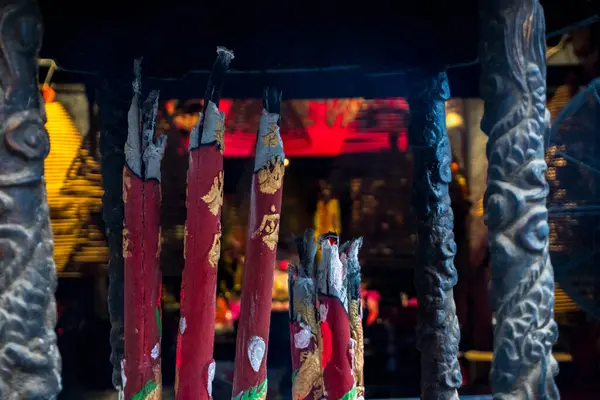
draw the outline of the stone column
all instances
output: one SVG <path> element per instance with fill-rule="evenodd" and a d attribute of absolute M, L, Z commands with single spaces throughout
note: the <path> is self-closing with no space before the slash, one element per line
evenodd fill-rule
<path fill-rule="evenodd" d="M 421 398 L 425 400 L 458 399 L 457 390 L 461 386 L 462 378 L 457 358 L 460 334 L 453 294 L 453 289 L 457 281 L 457 273 L 453 263 L 456 250 L 453 231 L 453 214 L 450 204 L 448 186 L 451 181 L 451 149 L 446 133 L 445 102 L 449 97 L 449 88 L 446 74 L 437 72 L 431 73 L 423 72 L 412 76 L 408 99 L 410 111 L 408 134 L 414 161 L 413 170 L 413 207 L 417 216 L 419 241 L 418 260 L 415 269 L 415 283 L 418 301 L 418 347 L 421 352 Z"/>
<path fill-rule="evenodd" d="M 485 217 L 489 232 L 492 271 L 491 300 L 496 323 L 494 329 L 494 354 L 491 377 L 495 399 L 558 399 L 559 394 L 553 378 L 559 370 L 551 352 L 558 333 L 553 313 L 554 297 L 553 272 L 548 253 L 548 237 L 549 231 L 546 203 L 548 185 L 545 179 L 544 140 L 549 124 L 549 114 L 546 107 L 545 27 L 543 11 L 538 0 L 480 0 L 480 57 L 482 69 L 481 92 L 486 106 L 481 126 L 489 137 L 487 149 L 488 165 L 487 190 L 485 196 Z"/>
<path fill-rule="evenodd" d="M 57 318 L 54 294 L 57 282 L 55 265 L 53 259 L 53 243 L 44 177 L 44 159 L 49 151 L 49 137 L 44 125 L 46 120 L 44 106 L 38 86 L 38 71 L 37 58 L 42 39 L 42 22 L 36 2 L 27 0 L 8 0 L 0 3 L 0 145 L 0 382 L 0 399 L 53 399 L 61 389 L 60 360 L 54 330 Z"/>
<path fill-rule="evenodd" d="M 111 324 L 110 339 L 111 351 L 110 360 L 113 366 L 112 383 L 116 389 L 122 390 L 121 363 L 124 357 L 124 283 L 123 230 L 124 206 L 122 194 L 123 180 L 123 170 L 125 163 L 124 147 L 127 138 L 128 126 L 128 121 L 127 117 L 131 99 L 131 83 L 108 78 L 100 80 L 97 95 L 99 106 L 101 131 L 100 137 L 101 169 L 104 193 L 102 200 L 103 212 L 110 255 L 108 270 L 109 277 L 108 300 L 108 305 Z"/>

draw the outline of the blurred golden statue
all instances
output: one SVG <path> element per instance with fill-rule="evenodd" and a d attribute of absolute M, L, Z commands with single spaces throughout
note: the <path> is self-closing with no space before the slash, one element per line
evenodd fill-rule
<path fill-rule="evenodd" d="M 340 235 L 341 233 L 340 206 L 339 201 L 333 197 L 331 187 L 329 184 L 322 180 L 320 182 L 321 190 L 321 194 L 314 217 L 315 235 L 315 240 L 320 236 L 329 232 L 334 232 Z"/>

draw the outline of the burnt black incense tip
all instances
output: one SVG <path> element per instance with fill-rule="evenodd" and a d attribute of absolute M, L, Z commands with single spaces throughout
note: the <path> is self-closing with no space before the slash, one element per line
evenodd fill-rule
<path fill-rule="evenodd" d="M 282 91 L 274 87 L 265 87 L 263 93 L 263 105 L 268 113 L 280 114 L 282 97 Z"/>
<path fill-rule="evenodd" d="M 230 62 L 234 59 L 234 52 L 224 47 L 219 46 L 217 49 L 217 58 L 214 63 L 209 79 L 205 96 L 204 114 L 206 112 L 206 108 L 208 105 L 208 101 L 213 101 L 218 107 L 220 99 L 220 91 L 223 84 L 224 78 L 228 70 Z"/>
<path fill-rule="evenodd" d="M 228 70 L 231 62 L 234 58 L 234 52 L 220 45 L 217 49 L 217 58 L 214 63 L 212 71 L 213 79 L 217 80 L 221 80 Z"/>
<path fill-rule="evenodd" d="M 234 53 L 233 51 L 222 46 L 218 46 L 217 49 L 217 56 L 218 54 L 217 60 L 222 60 L 222 63 L 226 65 L 226 67 L 228 67 L 231 61 L 235 58 Z"/>

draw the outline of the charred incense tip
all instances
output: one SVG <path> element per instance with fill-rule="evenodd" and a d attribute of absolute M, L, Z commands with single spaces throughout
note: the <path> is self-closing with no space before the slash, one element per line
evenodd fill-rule
<path fill-rule="evenodd" d="M 306 256 L 306 248 L 303 237 L 295 237 L 295 242 L 300 262 L 303 262 Z"/>
<path fill-rule="evenodd" d="M 134 75 L 133 86 L 133 90 L 135 95 L 139 95 L 141 92 L 141 65 L 143 58 L 144 57 L 141 57 L 134 60 L 134 65 L 133 69 Z"/>
<path fill-rule="evenodd" d="M 205 108 L 205 112 L 200 114 L 198 120 L 190 134 L 189 150 L 197 148 L 201 145 L 215 144 L 222 152 L 224 149 L 224 133 L 225 113 L 219 111 L 217 105 L 213 102 L 209 100 Z"/>
<path fill-rule="evenodd" d="M 318 245 L 313 238 L 315 233 L 313 229 L 307 229 L 302 237 L 299 237 L 295 239 L 297 249 L 301 265 L 298 271 L 299 274 L 306 277 L 312 277 L 314 273 L 314 263 Z"/>
<path fill-rule="evenodd" d="M 217 47 L 217 58 L 213 65 L 211 73 L 209 76 L 206 92 L 204 98 L 205 103 L 204 106 L 204 115 L 206 115 L 206 109 L 209 101 L 212 101 L 218 107 L 220 99 L 220 92 L 224 82 L 224 78 L 227 73 L 230 63 L 234 57 L 233 52 L 223 47 Z M 201 120 L 201 127 L 204 122 Z"/>
<path fill-rule="evenodd" d="M 216 90 L 219 91 L 222 84 L 222 80 L 227 72 L 230 64 L 234 57 L 233 51 L 229 50 L 224 47 L 217 47 L 217 58 L 214 63 L 212 72 Z"/>
<path fill-rule="evenodd" d="M 156 119 L 158 112 L 158 103 L 160 94 L 158 90 L 152 90 L 144 102 L 142 108 L 142 149 L 141 147 L 142 154 L 147 149 L 153 140 L 156 126 Z"/>
<path fill-rule="evenodd" d="M 343 267 L 338 251 L 338 247 L 339 237 L 334 232 L 329 232 L 319 237 L 319 243 L 321 246 L 322 258 L 317 267 L 317 278 L 319 293 L 327 295 L 331 295 L 337 297 L 342 303 L 346 309 L 348 304 L 346 284 L 344 274 L 342 271 Z"/>
<path fill-rule="evenodd" d="M 217 50 L 218 59 L 222 60 L 223 63 L 228 67 L 231 61 L 235 58 L 234 53 L 233 51 L 223 46 L 219 46 L 218 45 Z"/>
<path fill-rule="evenodd" d="M 340 253 L 344 253 L 348 258 L 353 259 L 358 259 L 358 253 L 363 243 L 363 238 L 359 237 L 346 242 L 339 248 Z"/>
<path fill-rule="evenodd" d="M 197 119 L 196 123 L 192 129 L 189 136 L 190 139 L 188 149 L 190 151 L 194 149 L 199 147 L 201 132 L 200 134 L 203 124 L 203 117 L 204 113 L 200 112 Z"/>
<path fill-rule="evenodd" d="M 267 112 L 271 113 L 280 114 L 281 105 L 282 97 L 282 91 L 274 87 L 265 87 L 263 91 L 263 105 Z"/>
<path fill-rule="evenodd" d="M 339 250 L 340 253 L 346 253 L 350 246 L 351 242 L 352 241 L 347 241 L 340 245 Z"/>
<path fill-rule="evenodd" d="M 361 280 L 360 273 L 361 268 L 358 257 L 358 252 L 362 246 L 363 238 L 359 236 L 359 238 L 348 241 L 340 249 L 340 258 L 346 270 L 346 275 L 348 286 L 348 301 L 357 300 L 360 298 L 360 284 Z"/>

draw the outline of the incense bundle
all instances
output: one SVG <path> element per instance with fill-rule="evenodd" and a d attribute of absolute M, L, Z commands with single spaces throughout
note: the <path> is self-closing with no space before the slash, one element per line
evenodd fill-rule
<path fill-rule="evenodd" d="M 209 82 L 206 96 L 204 100 L 204 109 L 190 135 L 190 145 L 189 164 L 187 175 L 187 214 L 184 250 L 185 264 L 182 276 L 181 297 L 181 314 L 177 347 L 175 391 L 177 400 L 195 399 L 204 400 L 212 399 L 212 383 L 215 371 L 213 356 L 215 323 L 217 266 L 220 258 L 221 218 L 221 210 L 223 202 L 223 190 L 224 114 L 218 111 L 220 91 L 223 79 L 233 58 L 233 53 L 225 48 L 217 48 L 217 56 Z"/>
<path fill-rule="evenodd" d="M 301 265 L 289 267 L 289 290 L 290 336 L 293 374 L 292 391 L 292 400 L 317 399 L 323 398 L 324 390 L 321 350 L 322 340 L 317 311 L 317 295 L 314 277 L 315 273 L 314 263 L 317 250 L 317 244 L 314 239 L 314 230 L 307 230 L 302 238 L 297 238 L 296 243 Z"/>
<path fill-rule="evenodd" d="M 259 125 L 256 146 L 255 166 L 252 180 L 249 228 L 244 269 L 238 332 L 237 336 L 235 366 L 232 398 L 236 400 L 265 399 L 267 394 L 266 363 L 276 251 L 278 242 L 284 168 L 284 155 L 279 126 L 281 91 L 266 88 L 263 97 L 263 110 Z"/>
<path fill-rule="evenodd" d="M 303 238 L 296 241 L 300 262 L 300 266 L 292 266 L 289 270 L 290 306 L 290 325 L 293 375 L 292 400 L 317 399 L 347 400 L 364 399 L 364 382 L 363 378 L 364 352 L 360 290 L 360 267 L 358 259 L 358 253 L 362 245 L 362 238 L 352 240 L 342 245 L 338 252 L 338 236 L 331 232 L 319 238 L 322 255 L 316 272 L 314 267 L 318 245 L 314 240 L 314 230 L 307 230 Z"/>
<path fill-rule="evenodd" d="M 125 357 L 122 363 L 122 376 L 124 395 L 126 399 L 142 398 L 147 399 L 160 399 L 162 390 L 161 375 L 161 347 L 162 325 L 161 302 L 162 279 L 159 262 L 160 256 L 160 207 L 161 203 L 160 166 L 166 145 L 166 135 L 154 140 L 155 122 L 158 105 L 158 92 L 152 91 L 147 99 L 141 105 L 140 60 L 136 60 L 135 69 L 134 94 L 128 116 L 128 134 L 125 150 L 126 163 L 123 173 L 124 224 L 123 237 L 123 254 L 125 269 L 124 305 L 125 309 Z"/>
<path fill-rule="evenodd" d="M 326 399 L 348 400 L 357 398 L 354 372 L 354 357 L 356 346 L 355 340 L 351 338 L 348 308 L 348 292 L 347 274 L 338 253 L 338 236 L 333 233 L 329 233 L 319 238 L 322 254 L 317 270 L 318 311 L 322 341 L 321 351 Z"/>

